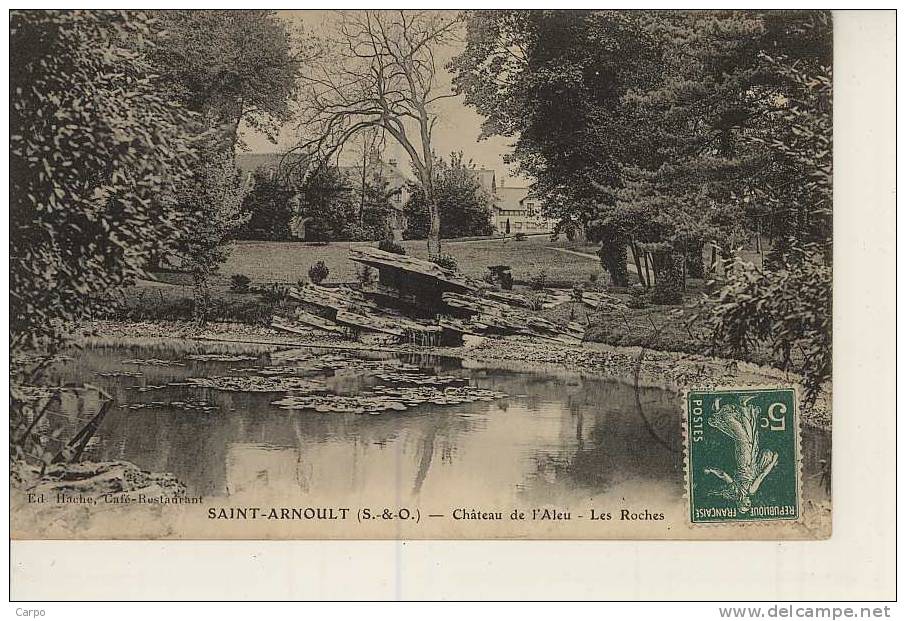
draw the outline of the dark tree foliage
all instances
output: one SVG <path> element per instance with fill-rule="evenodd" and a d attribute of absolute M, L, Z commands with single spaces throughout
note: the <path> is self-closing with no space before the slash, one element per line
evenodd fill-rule
<path fill-rule="evenodd" d="M 269 174 L 257 172 L 253 175 L 253 187 L 243 198 L 242 209 L 246 219 L 235 235 L 236 239 L 279 241 L 286 241 L 291 239 L 290 225 L 293 214 L 291 199 L 295 193 L 294 189 L 284 184 L 279 178 Z"/>
<path fill-rule="evenodd" d="M 590 237 L 602 241 L 602 262 L 618 283 L 626 246 L 652 255 L 658 288 L 652 299 L 677 301 L 687 275 L 702 275 L 701 251 L 705 242 L 718 249 L 728 267 L 754 235 L 765 235 L 774 241 L 766 271 L 749 271 L 737 265 L 729 276 L 729 294 L 719 293 L 708 312 L 715 336 L 735 351 L 748 350 L 769 331 L 786 365 L 804 373 L 810 391 L 829 377 L 830 350 L 827 332 L 831 222 L 831 87 L 832 27 L 829 13 L 813 11 L 550 11 L 479 11 L 469 13 L 466 50 L 451 62 L 457 90 L 486 117 L 483 132 L 515 138 L 514 162 L 537 181 L 534 190 L 564 230 L 575 223 L 585 226 Z M 776 284 L 806 282 L 809 276 L 823 287 L 802 287 L 798 304 L 775 305 Z M 746 305 L 745 313 L 731 312 L 733 304 Z M 736 282 L 751 277 L 757 285 Z"/>
<path fill-rule="evenodd" d="M 297 78 L 304 49 L 295 50 L 284 22 L 271 10 L 179 10 L 157 12 L 164 28 L 160 35 L 162 40 L 152 56 L 154 64 L 165 80 L 171 95 L 202 116 L 204 127 L 203 165 L 197 168 L 191 180 L 180 188 L 180 199 L 184 210 L 193 216 L 179 237 L 179 252 L 195 283 L 195 313 L 198 323 L 204 324 L 207 316 L 208 281 L 227 257 L 227 242 L 242 223 L 240 210 L 244 188 L 236 182 L 235 154 L 241 123 L 259 129 L 275 140 L 276 131 L 290 116 L 290 104 L 297 90 Z"/>
<path fill-rule="evenodd" d="M 450 156 L 449 161 L 439 158 L 435 160 L 434 171 L 434 188 L 441 221 L 440 235 L 442 239 L 472 236 L 490 235 L 493 230 L 491 223 L 492 199 L 481 186 L 478 180 L 473 163 L 464 161 L 463 154 L 453 152 Z M 406 236 L 410 239 L 425 239 L 429 231 L 429 211 L 424 192 L 418 187 L 413 187 L 413 192 L 406 206 L 406 212 L 408 225 Z"/>
<path fill-rule="evenodd" d="M 299 208 L 304 217 L 309 218 L 305 228 L 306 235 L 305 239 L 309 241 L 334 241 L 343 239 L 358 207 L 356 196 L 349 186 L 347 177 L 336 167 L 321 167 L 309 175 L 299 191 Z"/>
<path fill-rule="evenodd" d="M 184 179 L 196 163 L 192 138 L 197 118 L 167 98 L 146 57 L 154 48 L 157 25 L 151 16 L 137 11 L 11 11 L 10 18 L 10 333 L 12 347 L 31 346 L 60 335 L 63 323 L 83 317 L 96 297 L 139 276 L 152 255 L 167 252 L 186 221 L 170 190 Z"/>

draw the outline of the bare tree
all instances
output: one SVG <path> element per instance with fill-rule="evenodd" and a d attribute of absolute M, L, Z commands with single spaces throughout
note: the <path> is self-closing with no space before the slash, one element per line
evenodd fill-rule
<path fill-rule="evenodd" d="M 431 143 L 433 130 L 438 118 L 433 104 L 442 98 L 455 96 L 452 92 L 441 92 L 436 81 L 437 68 L 435 50 L 452 39 L 460 22 L 459 15 L 444 12 L 408 11 L 368 11 L 336 12 L 333 23 L 326 24 L 321 53 L 310 64 L 301 81 L 301 100 L 300 131 L 306 136 L 295 149 L 308 161 L 325 161 L 339 152 L 345 143 L 360 133 L 371 128 L 380 128 L 399 143 L 409 156 L 414 172 L 428 199 L 430 220 L 427 250 L 435 254 L 440 252 L 440 220 L 433 179 L 434 157 Z"/>

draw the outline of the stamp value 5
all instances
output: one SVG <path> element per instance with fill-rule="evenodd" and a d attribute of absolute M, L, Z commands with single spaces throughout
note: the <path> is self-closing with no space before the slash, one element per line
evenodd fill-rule
<path fill-rule="evenodd" d="M 690 517 L 692 524 L 737 522 L 744 523 L 780 520 L 797 520 L 800 514 L 799 424 L 796 391 L 791 388 L 741 388 L 729 389 L 690 391 L 686 394 L 687 477 Z"/>

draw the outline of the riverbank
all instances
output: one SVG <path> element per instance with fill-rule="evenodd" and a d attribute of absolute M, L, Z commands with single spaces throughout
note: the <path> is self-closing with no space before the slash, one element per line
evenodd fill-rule
<path fill-rule="evenodd" d="M 177 321 L 124 322 L 112 321 L 95 321 L 82 326 L 75 335 L 78 342 L 87 345 L 147 344 L 149 340 L 174 339 L 202 342 L 211 341 L 259 346 L 292 347 L 308 347 L 426 354 L 461 358 L 469 362 L 518 370 L 568 371 L 592 376 L 617 378 L 643 386 L 656 386 L 679 392 L 692 387 L 777 385 L 799 385 L 800 379 L 797 375 L 766 366 L 696 354 L 653 350 L 637 346 L 625 347 L 593 343 L 568 345 L 552 341 L 540 341 L 515 338 L 501 339 L 481 338 L 471 339 L 462 347 L 421 347 L 406 345 L 371 345 L 313 332 L 308 336 L 286 333 L 265 326 L 235 323 L 211 323 L 202 330 L 191 322 Z M 811 407 L 802 407 L 802 423 L 829 431 L 831 424 L 831 394 L 825 390 Z"/>

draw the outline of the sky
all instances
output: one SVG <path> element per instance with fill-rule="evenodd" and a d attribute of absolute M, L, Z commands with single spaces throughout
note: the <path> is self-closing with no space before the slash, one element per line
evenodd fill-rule
<path fill-rule="evenodd" d="M 496 171 L 498 185 L 517 187 L 528 185 L 529 181 L 512 173 L 512 167 L 504 163 L 503 156 L 512 150 L 511 144 L 514 139 L 495 136 L 478 141 L 483 117 L 473 108 L 465 105 L 463 95 L 438 101 L 435 105 L 439 117 L 432 140 L 435 152 L 445 157 L 454 151 L 462 151 L 466 160 L 470 159 L 480 168 L 489 168 Z M 274 145 L 263 135 L 248 128 L 243 128 L 243 137 L 251 152 L 270 152 L 284 150 L 294 144 L 295 136 L 291 121 L 281 133 L 278 144 Z M 294 27 L 301 25 L 308 31 L 318 30 L 325 16 L 325 11 L 281 11 L 279 15 Z M 462 49 L 463 43 L 455 43 L 435 51 L 439 65 L 444 65 Z M 404 164 L 408 161 L 403 150 L 388 137 L 388 148 L 385 152 L 385 158 L 395 158 Z M 450 93 L 452 76 L 445 68 L 438 67 L 438 87 Z"/>

